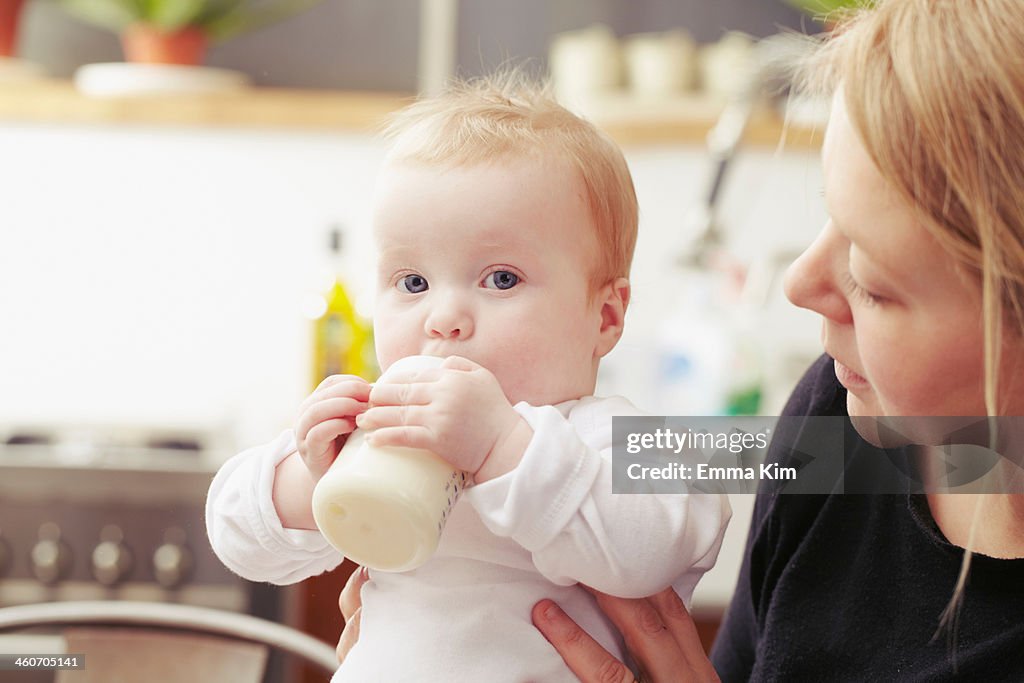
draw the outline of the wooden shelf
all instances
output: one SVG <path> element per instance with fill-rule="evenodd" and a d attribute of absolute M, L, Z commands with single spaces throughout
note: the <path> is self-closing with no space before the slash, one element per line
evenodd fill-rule
<path fill-rule="evenodd" d="M 667 143 L 687 143 L 704 144 L 708 134 L 717 121 L 725 104 L 720 100 L 699 94 L 690 94 L 672 98 L 653 100 L 637 98 L 624 93 L 603 96 L 587 102 L 583 108 L 584 113 L 623 145 L 641 145 Z M 744 144 L 765 147 L 776 147 L 783 143 L 786 149 L 820 149 L 824 126 L 786 125 L 775 111 L 766 106 L 755 110 L 744 131 Z"/>
<path fill-rule="evenodd" d="M 210 95 L 176 95 L 123 98 L 95 98 L 82 95 L 67 81 L 42 80 L 20 84 L 0 85 L 0 121 L 23 122 L 114 125 L 122 124 L 252 128 L 275 128 L 372 133 L 390 113 L 412 101 L 412 95 L 396 93 L 255 88 L 234 93 Z M 588 107 L 589 116 L 623 145 L 690 143 L 703 145 L 722 105 L 696 96 L 658 102 L 644 102 L 617 96 Z M 821 146 L 821 129 L 795 126 L 784 128 L 779 116 L 768 110 L 757 113 L 748 124 L 745 139 L 749 144 L 773 147 L 779 145 L 785 131 L 787 149 L 812 149 Z"/>
<path fill-rule="evenodd" d="M 412 100 L 411 96 L 388 93 L 265 89 L 261 88 L 221 94 L 148 96 L 117 98 L 95 98 L 82 95 L 70 83 L 61 81 L 40 81 L 26 84 L 0 86 L 0 120 L 54 123 L 121 124 L 238 127 L 246 128 L 259 127 L 369 132 L 379 125 L 387 114 L 400 108 Z"/>

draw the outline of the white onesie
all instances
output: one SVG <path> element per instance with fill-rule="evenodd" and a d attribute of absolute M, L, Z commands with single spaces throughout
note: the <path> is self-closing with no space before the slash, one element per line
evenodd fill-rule
<path fill-rule="evenodd" d="M 535 432 L 521 462 L 514 471 L 466 489 L 450 515 L 435 556 L 419 569 L 396 574 L 372 571 L 361 595 L 363 607 L 359 640 L 333 678 L 332 683 L 471 682 L 508 683 L 577 681 L 555 651 L 531 623 L 530 610 L 539 599 L 551 598 L 613 654 L 623 655 L 622 640 L 579 582 L 613 595 L 642 598 L 672 584 L 688 606 L 696 582 L 715 563 L 730 514 L 727 496 L 710 494 L 612 494 L 612 416 L 637 416 L 642 414 L 624 398 L 587 397 L 553 406 L 535 407 L 523 402 L 514 406 Z M 271 443 L 241 452 L 223 465 L 211 485 L 206 508 L 208 534 L 215 552 L 230 569 L 250 580 L 290 584 L 335 568 L 343 558 L 317 531 L 283 529 L 272 502 L 274 467 L 297 448 L 290 429 Z"/>

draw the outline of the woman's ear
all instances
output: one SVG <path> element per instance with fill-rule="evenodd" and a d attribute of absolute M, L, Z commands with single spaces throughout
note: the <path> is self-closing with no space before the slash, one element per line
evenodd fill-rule
<path fill-rule="evenodd" d="M 597 293 L 595 300 L 599 306 L 600 324 L 598 339 L 595 348 L 595 358 L 602 358 L 614 348 L 623 333 L 624 327 L 624 317 L 629 303 L 631 291 L 629 280 L 620 277 L 607 284 Z"/>

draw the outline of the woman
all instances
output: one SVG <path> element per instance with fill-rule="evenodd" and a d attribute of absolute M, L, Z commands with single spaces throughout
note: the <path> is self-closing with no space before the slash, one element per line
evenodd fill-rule
<path fill-rule="evenodd" d="M 785 415 L 822 415 L 883 416 L 1024 415 L 1024 4 L 1017 0 L 884 0 L 846 25 L 816 58 L 814 66 L 837 86 L 823 152 L 826 203 L 831 217 L 822 234 L 787 273 L 786 292 L 794 304 L 820 313 L 825 356 L 805 375 L 786 408 Z M 736 593 L 708 664 L 680 600 L 669 591 L 639 601 L 597 596 L 602 607 L 622 631 L 647 681 L 710 680 L 750 680 L 1024 680 L 1024 496 L 1004 494 L 850 495 L 793 496 L 759 495 Z M 603 651 L 547 600 L 534 607 L 534 622 L 584 681 L 633 681 L 630 671 Z M 855 437 L 846 447 L 865 453 L 871 446 Z"/>

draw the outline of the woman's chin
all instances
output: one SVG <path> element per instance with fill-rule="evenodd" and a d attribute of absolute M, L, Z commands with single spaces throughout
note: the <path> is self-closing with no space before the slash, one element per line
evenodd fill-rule
<path fill-rule="evenodd" d="M 873 395 L 860 392 L 847 391 L 847 409 L 850 417 L 874 417 L 879 415 L 879 410 Z"/>
<path fill-rule="evenodd" d="M 863 439 L 878 448 L 890 449 L 904 447 L 913 443 L 942 443 L 941 439 L 934 441 L 933 437 L 925 436 L 937 428 L 941 429 L 946 423 L 924 421 L 920 418 L 908 417 L 900 415 L 889 415 L 879 406 L 873 402 L 866 401 L 860 396 L 849 393 L 847 400 L 847 406 L 852 425 Z"/>
<path fill-rule="evenodd" d="M 862 438 L 876 447 L 883 447 L 877 418 L 879 414 L 878 408 L 851 392 L 847 393 L 847 406 L 848 414 L 855 429 Z"/>

